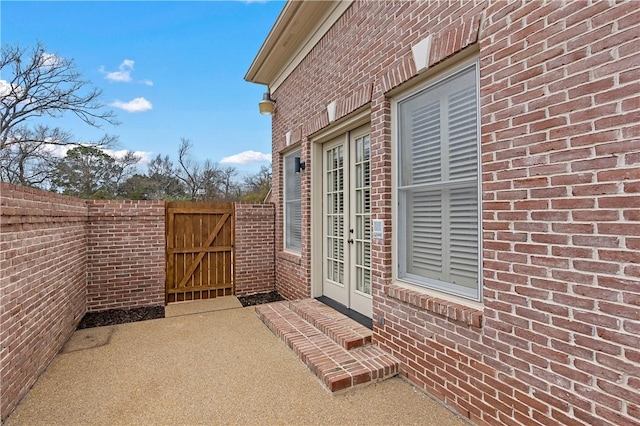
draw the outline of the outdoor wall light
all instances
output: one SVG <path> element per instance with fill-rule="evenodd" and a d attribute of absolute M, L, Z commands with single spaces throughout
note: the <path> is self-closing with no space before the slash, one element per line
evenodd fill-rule
<path fill-rule="evenodd" d="M 272 99 L 269 92 L 267 92 L 263 94 L 263 98 L 259 103 L 259 108 L 260 114 L 265 115 L 272 115 L 275 108 L 275 100 Z"/>
<path fill-rule="evenodd" d="M 294 169 L 295 173 L 299 173 L 304 170 L 305 170 L 306 166 L 305 162 L 301 161 L 301 158 L 299 157 L 294 157 Z"/>

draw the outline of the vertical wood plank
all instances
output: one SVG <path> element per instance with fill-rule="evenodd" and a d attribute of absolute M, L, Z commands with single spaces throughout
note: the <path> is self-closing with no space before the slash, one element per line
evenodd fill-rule
<path fill-rule="evenodd" d="M 166 303 L 179 301 L 204 299 L 234 294 L 235 270 L 234 266 L 235 214 L 233 203 L 168 202 L 166 206 L 166 246 L 167 250 L 166 265 Z M 213 252 L 207 251 L 212 247 L 223 249 Z"/>

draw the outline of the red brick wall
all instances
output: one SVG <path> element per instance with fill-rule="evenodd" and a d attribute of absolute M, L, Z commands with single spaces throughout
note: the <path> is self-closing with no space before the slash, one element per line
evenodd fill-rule
<path fill-rule="evenodd" d="M 274 267 L 275 253 L 274 230 L 275 225 L 274 218 L 274 204 L 267 204 L 235 203 L 235 295 L 247 295 L 267 292 L 275 290 L 275 271 Z"/>
<path fill-rule="evenodd" d="M 72 333 L 86 311 L 164 304 L 164 202 L 87 201 L 0 182 L 0 333 L 2 348 L 0 352 L 1 418 L 6 418 L 45 369 Z"/>
<path fill-rule="evenodd" d="M 371 86 L 372 200 L 374 218 L 386 220 L 385 240 L 373 244 L 374 318 L 384 317 L 384 325 L 374 324 L 378 344 L 401 359 L 403 375 L 477 424 L 535 425 L 540 424 L 640 424 L 640 213 L 640 52 L 638 3 L 495 1 L 469 3 L 449 2 L 355 2 L 273 95 L 279 106 L 273 117 L 273 198 L 276 205 L 276 277 L 278 290 L 290 296 L 310 294 L 310 179 L 312 167 L 309 136 L 327 125 L 326 105 L 336 100 L 340 116 L 357 109 L 356 95 Z M 409 48 L 430 34 L 433 38 L 429 65 L 436 65 L 469 45 L 479 49 L 481 103 L 484 309 L 478 311 L 392 285 L 393 259 L 391 232 L 392 166 L 391 89 L 401 89 L 417 74 Z M 306 169 L 303 175 L 303 255 L 294 258 L 282 253 L 282 195 L 281 156 L 285 146 L 285 133 L 299 131 Z"/>
<path fill-rule="evenodd" d="M 277 290 L 281 295 L 290 300 L 304 299 L 311 296 L 311 289 L 308 277 L 310 271 L 305 268 L 310 262 L 308 241 L 310 237 L 309 232 L 310 217 L 309 213 L 309 200 L 304 198 L 301 200 L 302 222 L 301 240 L 302 244 L 301 255 L 284 251 L 284 230 L 283 207 L 284 200 L 283 195 L 283 180 L 274 180 L 271 197 L 276 207 L 275 226 L 276 268 L 275 273 Z M 273 160 L 272 164 L 273 176 L 282 170 L 284 158 L 278 151 L 284 147 L 284 135 L 283 142 L 278 148 L 274 143 Z M 301 186 L 303 196 L 309 193 L 309 179 L 306 173 L 301 173 Z M 301 152 L 301 158 L 309 158 L 308 152 Z M 300 146 L 298 139 L 294 145 L 296 147 Z"/>
<path fill-rule="evenodd" d="M 106 201 L 87 201 L 89 209 L 88 240 L 87 307 L 88 311 L 100 311 L 109 309 L 164 305 L 165 301 L 165 214 L 163 201 L 124 201 L 120 200 Z"/>
<path fill-rule="evenodd" d="M 86 310 L 87 232 L 87 208 L 84 201 L 28 188 L 0 183 L 0 366 L 1 399 L 0 418 L 5 419 L 42 373 L 74 330 Z"/>
<path fill-rule="evenodd" d="M 483 170 L 485 330 L 482 337 L 485 364 L 496 368 L 481 377 L 507 384 L 495 396 L 504 404 L 497 418 L 519 418 L 529 414 L 544 424 L 551 418 L 560 423 L 597 424 L 640 424 L 640 214 L 640 16 L 637 2 L 610 3 L 556 2 L 506 6 L 497 2 L 488 8 L 480 42 Z M 509 417 L 507 409 L 523 394 L 536 399 L 536 405 L 517 410 Z"/>

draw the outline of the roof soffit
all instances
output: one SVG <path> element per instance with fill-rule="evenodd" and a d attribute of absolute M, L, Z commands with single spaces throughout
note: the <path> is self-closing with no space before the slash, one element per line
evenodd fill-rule
<path fill-rule="evenodd" d="M 351 4 L 354 0 L 338 1 L 293 1 L 289 0 L 286 4 L 268 35 L 245 76 L 246 81 L 266 85 L 275 90 L 311 50 Z"/>

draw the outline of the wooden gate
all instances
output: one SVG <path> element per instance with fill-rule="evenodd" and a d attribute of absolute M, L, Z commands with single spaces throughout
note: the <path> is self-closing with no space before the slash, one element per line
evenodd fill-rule
<path fill-rule="evenodd" d="M 166 296 L 167 303 L 181 301 L 214 298 L 220 296 L 233 295 L 234 289 L 234 203 L 176 202 L 168 202 L 166 208 L 167 257 Z"/>

